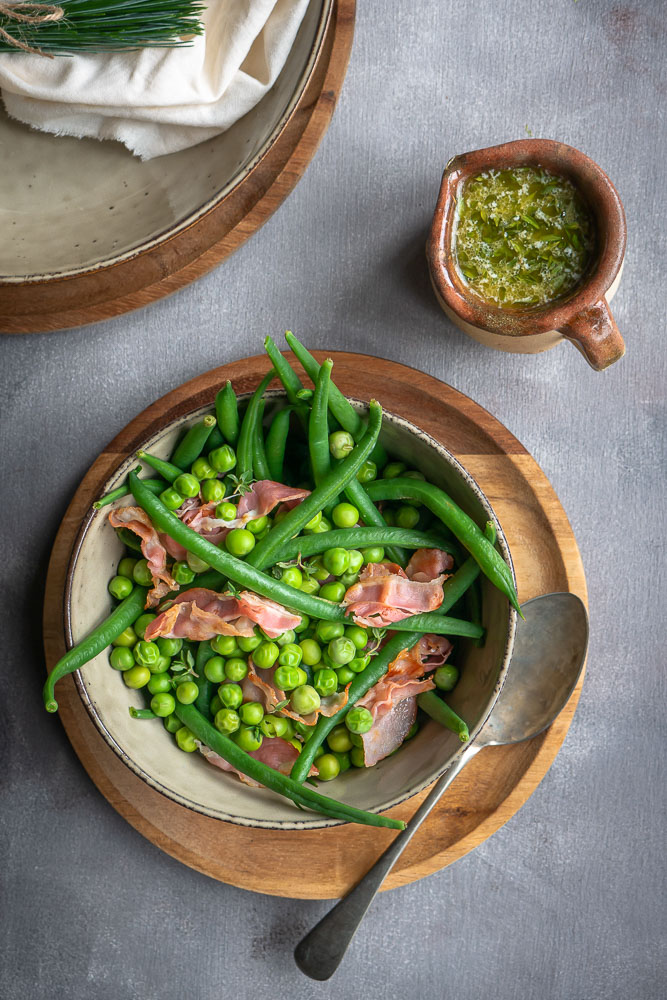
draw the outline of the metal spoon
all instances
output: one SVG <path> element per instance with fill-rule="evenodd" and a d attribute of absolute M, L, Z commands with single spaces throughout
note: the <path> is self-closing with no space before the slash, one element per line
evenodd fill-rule
<path fill-rule="evenodd" d="M 322 981 L 329 979 L 336 970 L 367 910 L 385 878 L 423 821 L 464 766 L 484 747 L 517 743 L 537 736 L 551 724 L 564 707 L 575 687 L 585 661 L 588 642 L 588 616 L 582 601 L 572 593 L 555 593 L 534 598 L 521 606 L 526 620 L 518 626 L 509 672 L 499 698 L 486 724 L 474 742 L 438 781 L 409 822 L 407 829 L 401 832 L 361 880 L 298 944 L 294 952 L 297 965 L 308 977 Z"/>

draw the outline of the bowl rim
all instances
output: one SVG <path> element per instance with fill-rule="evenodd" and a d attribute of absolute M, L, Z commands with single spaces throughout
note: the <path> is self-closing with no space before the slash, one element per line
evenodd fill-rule
<path fill-rule="evenodd" d="M 322 6 L 312 46 L 295 88 L 275 125 L 255 155 L 241 166 L 227 184 L 199 206 L 153 236 L 136 244 L 119 254 L 114 254 L 92 264 L 41 273 L 37 272 L 20 275 L 0 275 L 0 287 L 28 285 L 35 283 L 45 284 L 96 273 L 129 261 L 160 246 L 201 221 L 232 193 L 259 165 L 287 127 L 306 89 L 315 69 L 324 41 L 327 29 L 333 12 L 335 0 L 321 0 Z"/>
<path fill-rule="evenodd" d="M 278 830 L 315 830 L 344 825 L 345 821 L 328 818 L 312 813 L 312 818 L 287 820 L 260 820 L 238 816 L 217 808 L 207 808 L 168 788 L 134 761 L 108 730 L 91 699 L 79 668 L 73 675 L 77 692 L 98 732 L 123 763 L 147 785 L 171 800 L 195 813 L 243 827 Z M 444 764 L 408 790 L 366 811 L 376 814 L 385 813 L 418 794 L 437 780 L 474 744 L 490 715 L 503 687 L 510 666 L 518 615 L 508 601 L 507 633 L 500 667 L 493 691 L 481 718 L 470 732 L 470 741 L 460 745 Z M 472 492 L 496 528 L 498 546 L 509 567 L 516 587 L 516 576 L 509 546 L 498 518 L 488 498 L 471 474 L 441 442 L 406 418 L 383 409 L 383 416 L 388 422 L 422 439 L 457 473 Z M 102 513 L 91 508 L 82 521 L 73 544 L 67 568 L 63 604 L 63 623 L 67 649 L 73 646 L 71 598 L 78 560 L 86 537 L 96 515 Z M 181 424 L 210 410 L 212 405 L 208 402 L 183 411 L 157 428 L 153 426 L 150 433 L 137 448 L 142 448 L 176 424 Z M 105 493 L 121 480 L 136 463 L 136 450 L 126 456 L 107 477 L 103 488 Z M 368 403 L 353 396 L 345 396 L 360 410 L 368 409 Z M 283 389 L 269 389 L 265 395 L 275 398 L 286 397 Z M 241 402 L 251 397 L 252 391 L 236 394 Z"/>

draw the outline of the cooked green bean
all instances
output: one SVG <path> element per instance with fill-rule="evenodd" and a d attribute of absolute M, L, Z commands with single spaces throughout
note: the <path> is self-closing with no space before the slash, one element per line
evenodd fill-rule
<path fill-rule="evenodd" d="M 218 428 L 226 442 L 235 448 L 238 440 L 239 430 L 238 402 L 230 381 L 228 380 L 224 387 L 220 389 L 216 396 L 215 405 Z"/>
<path fill-rule="evenodd" d="M 141 481 L 135 474 L 130 473 L 130 482 L 133 495 L 137 503 L 149 516 L 157 531 L 163 531 L 189 551 L 217 570 L 230 580 L 298 612 L 312 617 L 340 622 L 344 617 L 344 609 L 337 604 L 295 589 L 261 572 L 246 560 L 238 559 L 201 536 L 184 524 L 172 513 L 149 491 L 143 489 Z"/>
<path fill-rule="evenodd" d="M 52 713 L 57 711 L 58 705 L 54 695 L 55 684 L 63 677 L 73 672 L 94 658 L 115 640 L 128 626 L 132 625 L 143 611 L 147 593 L 147 588 L 137 586 L 130 595 L 121 602 L 104 621 L 83 640 L 71 649 L 58 661 L 49 675 L 43 687 L 43 699 L 46 710 Z M 145 490 L 145 495 L 155 499 L 150 490 Z M 139 482 L 135 472 L 129 474 Z"/>
<path fill-rule="evenodd" d="M 130 716 L 134 719 L 154 719 L 158 717 L 150 708 L 137 708 L 132 705 L 129 709 Z"/>
<path fill-rule="evenodd" d="M 253 453 L 255 438 L 258 430 L 264 393 L 269 384 L 275 376 L 275 369 L 272 368 L 263 378 L 248 402 L 241 426 L 237 450 L 237 461 L 236 474 L 240 477 L 253 475 L 254 465 Z"/>
<path fill-rule="evenodd" d="M 288 539 L 295 535 L 315 516 L 344 489 L 350 479 L 354 477 L 372 449 L 379 433 L 382 420 L 382 408 L 377 401 L 371 400 L 370 405 L 370 415 L 368 429 L 362 440 L 348 456 L 336 469 L 332 469 L 315 490 L 293 509 L 261 540 L 250 554 L 247 561 L 250 565 L 261 568 L 271 565 L 276 561 L 277 554 Z"/>
<path fill-rule="evenodd" d="M 211 414 L 207 414 L 199 421 L 190 427 L 176 448 L 170 461 L 182 471 L 189 468 L 196 459 L 201 455 L 213 429 L 216 423 L 216 418 Z"/>
<path fill-rule="evenodd" d="M 418 706 L 439 724 L 455 733 L 463 743 L 468 742 L 470 737 L 467 724 L 459 717 L 449 705 L 432 690 L 419 694 L 417 698 Z"/>
<path fill-rule="evenodd" d="M 265 447 L 264 437 L 262 427 L 262 421 L 264 409 L 264 401 L 262 400 L 260 406 L 258 417 L 256 422 L 253 440 L 253 469 L 255 478 L 259 480 L 266 480 L 271 478 Z"/>
<path fill-rule="evenodd" d="M 130 494 L 129 484 L 126 478 L 118 487 L 101 497 L 92 504 L 93 509 L 98 510 L 103 508 Z M 153 479 L 147 480 L 142 480 L 152 492 L 159 493 L 163 491 L 167 484 L 162 480 Z M 141 470 L 141 466 L 137 466 L 134 471 L 137 472 Z"/>
<path fill-rule="evenodd" d="M 181 468 L 167 461 L 152 455 L 142 450 L 136 453 L 140 459 L 160 474 L 165 481 L 172 483 L 184 472 Z"/>
<path fill-rule="evenodd" d="M 320 715 L 312 732 L 306 741 L 299 757 L 293 766 L 290 777 L 299 782 L 304 781 L 308 775 L 318 749 L 330 731 L 342 722 L 350 708 L 374 686 L 388 670 L 389 666 L 402 651 L 412 648 L 422 635 L 415 631 L 394 635 L 361 673 L 356 674 L 349 687 L 347 703 L 337 712 L 329 717 Z"/>
<path fill-rule="evenodd" d="M 520 608 L 514 585 L 510 568 L 471 518 L 454 503 L 446 493 L 434 485 L 418 479 L 400 477 L 394 479 L 371 482 L 365 487 L 368 494 L 374 501 L 410 499 L 420 501 L 449 527 L 457 538 L 479 565 L 481 570 L 501 592 L 506 595 L 515 609 L 520 613 Z"/>
<path fill-rule="evenodd" d="M 335 529 L 317 534 L 299 536 L 288 540 L 280 550 L 278 557 L 281 562 L 297 558 L 300 554 L 304 557 L 313 556 L 332 548 L 358 549 L 380 545 L 386 548 L 392 544 L 399 545 L 414 549 L 423 548 L 435 548 L 450 552 L 452 547 L 450 542 L 444 540 L 435 533 L 422 532 L 417 530 L 388 527 L 354 527 Z"/>
<path fill-rule="evenodd" d="M 219 427 L 216 424 L 213 428 L 206 444 L 207 450 L 210 452 L 224 445 L 225 444 L 225 440 Z"/>
<path fill-rule="evenodd" d="M 312 402 L 310 413 L 308 436 L 308 442 L 312 474 L 315 485 L 319 486 L 330 472 L 331 468 L 328 438 L 329 434 L 328 421 L 328 400 L 333 362 L 328 358 L 320 367 L 316 382 L 316 387 Z"/>
<path fill-rule="evenodd" d="M 307 808 L 336 819 L 365 825 L 398 829 L 405 829 L 405 822 L 381 815 L 362 811 L 307 788 L 247 754 L 227 736 L 221 733 L 192 705 L 176 704 L 175 714 L 195 737 L 238 770 L 268 788 L 292 800 L 297 806 Z"/>
<path fill-rule="evenodd" d="M 392 622 L 390 628 L 400 631 L 406 631 L 414 630 L 424 633 L 440 634 L 450 636 L 466 637 L 475 640 L 483 639 L 485 629 L 479 624 L 452 617 L 448 617 L 438 611 L 434 611 L 414 615 L 397 622 Z"/>
<path fill-rule="evenodd" d="M 289 406 L 278 411 L 274 417 L 266 437 L 265 448 L 270 477 L 273 481 L 282 482 L 284 474 L 284 460 L 287 440 L 289 433 L 291 415 L 293 408 Z"/>
<path fill-rule="evenodd" d="M 364 486 L 355 479 L 349 482 L 345 490 L 345 494 L 349 501 L 359 509 L 362 521 L 367 525 L 389 530 L 383 517 L 370 498 Z M 405 566 L 406 561 L 405 554 L 401 549 L 389 544 L 386 548 L 386 552 L 391 561 L 401 566 Z"/>
<path fill-rule="evenodd" d="M 211 718 L 210 707 L 211 700 L 216 691 L 217 686 L 207 679 L 204 672 L 204 668 L 209 659 L 213 658 L 216 654 L 212 649 L 209 640 L 199 642 L 195 659 L 195 671 L 196 675 L 195 679 L 199 692 L 194 704 L 198 711 L 207 718 Z"/>
<path fill-rule="evenodd" d="M 267 336 L 264 342 L 264 347 L 274 367 L 279 378 L 285 389 L 288 400 L 298 410 L 303 412 L 304 408 L 300 403 L 297 395 L 304 387 L 296 373 L 294 372 L 289 363 L 284 357 L 271 337 Z"/>

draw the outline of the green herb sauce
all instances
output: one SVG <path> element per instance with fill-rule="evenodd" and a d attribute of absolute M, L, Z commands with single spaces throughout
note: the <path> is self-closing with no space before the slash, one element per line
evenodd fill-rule
<path fill-rule="evenodd" d="M 457 206 L 454 248 L 457 267 L 466 283 L 486 302 L 505 308 L 530 308 L 543 305 L 567 295 L 577 286 L 588 269 L 595 254 L 596 237 L 593 216 L 574 186 L 568 179 L 538 167 L 520 167 L 509 170 L 483 172 L 469 179 L 463 186 Z"/>

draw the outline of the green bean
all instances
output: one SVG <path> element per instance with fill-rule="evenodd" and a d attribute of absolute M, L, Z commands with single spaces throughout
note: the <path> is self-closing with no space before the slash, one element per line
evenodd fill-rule
<path fill-rule="evenodd" d="M 364 486 L 355 479 L 348 483 L 345 492 L 347 499 L 359 509 L 362 520 L 368 525 L 389 530 L 381 513 L 377 509 L 368 495 Z M 386 552 L 391 561 L 401 566 L 405 566 L 406 559 L 403 550 L 390 544 L 386 548 Z"/>
<path fill-rule="evenodd" d="M 284 460 L 287 440 L 289 433 L 291 415 L 293 408 L 289 406 L 278 411 L 274 417 L 267 435 L 265 444 L 266 456 L 270 474 L 270 479 L 277 482 L 282 482 L 284 473 Z"/>
<path fill-rule="evenodd" d="M 238 402 L 230 380 L 216 394 L 215 405 L 218 428 L 226 442 L 235 448 L 238 440 L 239 430 Z"/>
<path fill-rule="evenodd" d="M 206 444 L 207 451 L 212 451 L 220 447 L 225 444 L 225 440 L 219 427 L 216 424 L 213 428 Z"/>
<path fill-rule="evenodd" d="M 189 551 L 207 563 L 230 580 L 311 618 L 339 621 L 344 619 L 344 609 L 337 604 L 295 589 L 261 572 L 246 560 L 238 559 L 199 535 L 181 521 L 163 505 L 159 498 L 143 488 L 141 482 L 135 473 L 130 473 L 130 482 L 133 495 L 137 503 L 149 516 L 157 531 L 163 531 Z"/>
<path fill-rule="evenodd" d="M 160 474 L 167 482 L 172 483 L 183 473 L 183 469 L 167 461 L 152 455 L 142 450 L 136 453 L 140 459 Z"/>
<path fill-rule="evenodd" d="M 310 412 L 308 435 L 308 442 L 312 474 L 316 487 L 322 483 L 331 470 L 328 436 L 328 400 L 333 362 L 328 358 L 320 367 L 316 382 L 316 387 Z"/>
<path fill-rule="evenodd" d="M 256 422 L 252 445 L 253 447 L 253 469 L 256 480 L 267 480 L 271 478 L 266 452 L 262 427 L 262 423 L 264 408 L 264 399 L 260 404 L 258 417 Z"/>
<path fill-rule="evenodd" d="M 227 736 L 219 732 L 194 706 L 177 703 L 175 713 L 195 737 L 242 773 L 247 775 L 273 791 L 290 799 L 298 806 L 308 808 L 327 816 L 343 821 L 393 829 L 405 829 L 404 821 L 363 811 L 320 794 L 302 785 L 252 757 L 241 749 Z"/>
<path fill-rule="evenodd" d="M 382 408 L 377 401 L 372 400 L 370 404 L 370 415 L 368 429 L 362 440 L 336 469 L 332 469 L 312 493 L 286 515 L 255 547 L 247 561 L 250 565 L 261 568 L 275 563 L 277 554 L 287 540 L 295 535 L 320 511 L 344 489 L 350 479 L 354 477 L 372 449 L 380 431 L 382 419 Z"/>
<path fill-rule="evenodd" d="M 411 616 L 400 621 L 392 623 L 389 627 L 398 631 L 411 630 L 427 633 L 464 637 L 476 640 L 482 639 L 484 635 L 484 628 L 479 624 L 452 617 L 448 617 L 435 611 Z"/>
<path fill-rule="evenodd" d="M 93 509 L 98 510 L 103 508 L 126 496 L 130 495 L 130 491 L 127 479 L 121 484 L 113 490 L 101 497 L 92 504 Z M 149 480 L 142 480 L 147 488 L 156 493 L 161 493 L 167 484 L 162 480 L 153 479 Z M 137 472 L 141 470 L 141 466 L 139 466 L 133 471 Z"/>
<path fill-rule="evenodd" d="M 479 577 L 466 592 L 464 596 L 464 603 L 467 617 L 474 623 L 481 626 L 482 622 L 482 601 Z M 473 643 L 478 647 L 484 646 L 484 629 L 482 635 Z"/>
<path fill-rule="evenodd" d="M 439 724 L 455 733 L 463 743 L 468 742 L 470 737 L 467 724 L 459 717 L 449 705 L 432 690 L 419 694 L 417 698 L 418 706 Z"/>
<path fill-rule="evenodd" d="M 264 342 L 264 347 L 272 363 L 279 378 L 285 389 L 288 400 L 298 410 L 303 412 L 305 408 L 301 405 L 297 395 L 304 387 L 296 373 L 294 372 L 289 363 L 284 357 L 271 337 L 267 336 Z"/>
<path fill-rule="evenodd" d="M 514 585 L 510 568 L 471 518 L 456 505 L 446 493 L 432 484 L 416 479 L 401 477 L 394 479 L 377 481 L 367 484 L 366 489 L 369 496 L 375 501 L 388 500 L 412 499 L 420 501 L 444 522 L 479 565 L 481 570 L 501 592 L 505 594 L 514 608 L 520 613 L 520 608 Z"/>
<path fill-rule="evenodd" d="M 194 703 L 198 711 L 207 718 L 211 718 L 210 707 L 211 700 L 216 690 L 217 686 L 208 680 L 204 673 L 204 668 L 209 659 L 216 655 L 212 649 L 209 640 L 199 642 L 195 659 L 195 671 L 197 675 L 195 681 L 199 690 L 199 693 Z"/>
<path fill-rule="evenodd" d="M 415 529 L 405 529 L 389 527 L 355 527 L 336 529 L 316 534 L 299 536 L 288 540 L 279 552 L 279 561 L 288 561 L 299 556 L 308 557 L 319 554 L 331 548 L 360 549 L 367 547 L 380 545 L 386 547 L 392 543 L 414 549 L 423 548 L 436 548 L 449 552 L 452 546 L 436 534 L 419 531 Z"/>
<path fill-rule="evenodd" d="M 237 461 L 236 474 L 240 477 L 253 475 L 254 464 L 253 457 L 253 445 L 259 421 L 263 394 L 275 375 L 275 369 L 272 368 L 263 378 L 249 401 L 241 425 L 237 450 Z"/>
<path fill-rule="evenodd" d="M 190 427 L 176 448 L 170 461 L 182 471 L 189 468 L 196 459 L 201 455 L 213 429 L 216 423 L 216 418 L 211 414 L 207 414 L 199 421 Z"/>
<path fill-rule="evenodd" d="M 331 730 L 342 723 L 349 709 L 379 681 L 386 673 L 390 665 L 402 651 L 412 648 L 420 638 L 420 633 L 415 631 L 394 635 L 361 673 L 356 674 L 348 689 L 348 699 L 345 705 L 333 715 L 328 717 L 320 715 L 312 732 L 306 741 L 299 757 L 293 766 L 290 777 L 298 782 L 303 782 L 308 775 L 318 749 Z"/>
<path fill-rule="evenodd" d="M 153 719 L 158 718 L 150 708 L 137 708 L 133 706 L 130 706 L 129 711 L 130 716 L 134 719 Z"/>
<path fill-rule="evenodd" d="M 137 586 L 130 595 L 121 602 L 104 621 L 83 640 L 71 649 L 58 661 L 49 675 L 43 688 L 43 699 L 46 710 L 52 713 L 57 711 L 58 705 L 54 695 L 55 684 L 63 677 L 73 672 L 94 658 L 115 640 L 128 626 L 132 625 L 143 611 L 147 593 L 147 588 Z M 150 491 L 146 490 L 145 495 L 155 499 Z M 134 472 L 129 474 L 139 481 Z"/>

